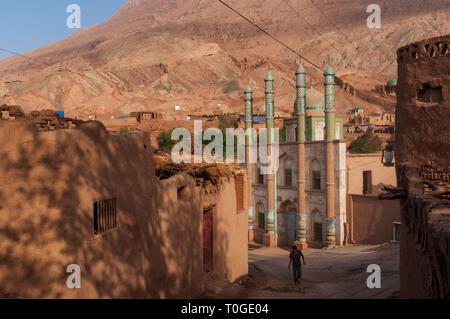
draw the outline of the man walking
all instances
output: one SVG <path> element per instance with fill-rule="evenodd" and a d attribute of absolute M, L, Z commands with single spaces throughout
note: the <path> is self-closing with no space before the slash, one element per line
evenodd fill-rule
<path fill-rule="evenodd" d="M 303 265 L 306 265 L 303 253 L 299 249 L 298 251 L 297 246 L 293 245 L 295 246 L 292 246 L 292 251 L 290 252 L 288 269 L 290 269 L 292 264 L 293 268 L 293 272 L 294 282 L 295 284 L 299 284 L 302 273 L 301 270 L 301 257 L 303 260 Z"/>

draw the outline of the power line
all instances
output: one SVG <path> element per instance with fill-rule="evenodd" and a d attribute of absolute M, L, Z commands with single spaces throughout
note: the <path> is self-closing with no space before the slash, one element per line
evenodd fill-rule
<path fill-rule="evenodd" d="M 0 47 L 0 51 L 2 51 L 18 56 L 32 60 L 45 64 L 48 66 L 50 66 L 51 65 L 46 62 L 42 61 L 41 61 L 37 59 L 29 57 L 24 55 L 7 49 L 1 48 Z"/>
<path fill-rule="evenodd" d="M 222 0 L 216 0 L 248 22 L 265 34 L 270 37 L 277 42 L 287 49 L 307 62 L 319 70 L 323 72 L 324 72 L 324 70 L 304 56 L 281 41 L 279 40 L 267 31 L 265 30 L 257 24 L 252 21 L 236 10 L 230 6 Z"/>
<path fill-rule="evenodd" d="M 329 18 L 316 3 L 312 0 L 309 1 L 320 11 L 320 13 L 332 24 L 342 36 L 351 44 L 353 44 L 353 42 L 341 31 L 340 30 L 338 26 L 334 23 L 334 21 Z"/>
<path fill-rule="evenodd" d="M 293 11 L 314 31 L 320 36 L 322 36 L 322 34 L 310 23 L 295 9 L 289 4 L 288 0 L 280 0 L 283 2 Z M 329 45 L 333 48 L 344 58 L 344 57 L 343 53 L 339 52 L 341 51 L 335 47 L 333 43 L 326 38 L 325 37 L 325 41 L 329 43 Z"/>
<path fill-rule="evenodd" d="M 325 18 L 337 29 L 338 33 L 339 33 L 352 45 L 354 44 L 340 29 L 334 21 L 330 19 L 316 3 L 312 0 L 310 0 L 310 1 Z M 382 73 L 395 62 L 397 61 L 395 59 L 390 63 L 381 71 L 378 72 L 381 73 Z M 384 56 L 379 53 L 379 54 L 384 60 Z M 373 40 L 373 38 L 370 39 Z M 345 47 L 344 50 L 346 49 Z"/>

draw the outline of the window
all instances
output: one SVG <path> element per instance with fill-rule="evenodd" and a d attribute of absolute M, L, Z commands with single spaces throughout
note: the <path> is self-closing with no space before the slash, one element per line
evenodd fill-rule
<path fill-rule="evenodd" d="M 317 160 L 313 160 L 311 164 L 312 165 L 311 188 L 315 190 L 320 190 L 321 188 L 321 171 L 319 162 Z"/>
<path fill-rule="evenodd" d="M 265 175 L 261 174 L 261 170 L 258 166 L 258 177 L 257 175 L 258 180 L 258 184 L 264 184 L 264 176 Z"/>
<path fill-rule="evenodd" d="M 400 242 L 400 231 L 401 223 L 397 222 L 394 222 L 393 225 L 393 241 L 396 242 Z"/>
<path fill-rule="evenodd" d="M 285 186 L 292 187 L 292 169 L 285 169 Z"/>
<path fill-rule="evenodd" d="M 443 97 L 442 96 L 442 87 L 433 87 L 428 83 L 424 83 L 417 91 L 417 100 L 427 103 L 433 103 L 442 101 Z"/>
<path fill-rule="evenodd" d="M 244 210 L 244 174 L 240 174 L 235 176 L 235 183 L 236 203 L 236 211 L 237 213 L 243 210 Z"/>
<path fill-rule="evenodd" d="M 258 214 L 258 227 L 261 229 L 265 229 L 265 214 L 260 212 Z"/>
<path fill-rule="evenodd" d="M 312 188 L 318 190 L 322 189 L 321 188 L 321 176 L 320 171 L 313 171 L 312 175 Z"/>
<path fill-rule="evenodd" d="M 364 171 L 363 174 L 363 194 L 371 194 L 372 192 L 372 172 L 370 171 Z"/>
<path fill-rule="evenodd" d="M 94 202 L 93 208 L 94 230 L 94 234 L 99 234 L 108 231 L 117 227 L 117 215 L 116 213 L 117 201 L 115 197 L 110 199 L 101 200 L 97 202 Z"/>

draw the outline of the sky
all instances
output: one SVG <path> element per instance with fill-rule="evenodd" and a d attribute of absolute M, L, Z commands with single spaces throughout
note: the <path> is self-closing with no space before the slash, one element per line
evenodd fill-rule
<path fill-rule="evenodd" d="M 71 4 L 77 4 L 81 9 L 81 28 L 87 27 L 107 21 L 128 0 L 0 0 L 0 48 L 23 54 L 50 43 L 65 39 L 78 29 L 69 29 L 66 22 L 71 13 L 66 12 L 67 7 Z M 0 51 L 0 59 L 13 55 L 8 53 Z"/>

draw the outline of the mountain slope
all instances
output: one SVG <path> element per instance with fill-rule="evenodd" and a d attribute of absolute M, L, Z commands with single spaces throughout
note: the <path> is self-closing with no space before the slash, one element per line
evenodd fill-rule
<path fill-rule="evenodd" d="M 184 111 L 210 113 L 222 110 L 242 111 L 242 90 L 248 83 L 254 88 L 256 108 L 263 110 L 263 80 L 269 64 L 275 76 L 277 111 L 291 112 L 295 93 L 294 74 L 298 61 L 297 57 L 215 0 L 133 0 L 125 4 L 108 22 L 78 31 L 66 39 L 43 47 L 27 54 L 35 60 L 14 57 L 0 60 L 0 103 L 22 105 L 27 111 L 63 105 L 69 115 L 86 116 L 93 113 L 106 116 L 123 114 L 136 110 L 153 109 L 165 112 L 173 111 L 173 105 L 181 105 Z M 378 1 L 382 10 L 382 29 L 368 29 L 366 25 L 368 1 L 362 0 L 259 0 L 227 0 L 229 4 L 287 44 L 300 52 L 320 67 L 324 67 L 328 61 L 338 70 L 352 69 L 359 73 L 353 83 L 350 75 L 346 79 L 358 88 L 358 80 L 363 75 L 369 84 L 379 84 L 396 75 L 396 48 L 407 43 L 429 37 L 447 33 L 450 28 L 449 11 L 445 0 L 418 1 L 414 0 Z M 375 112 L 381 108 L 350 97 L 338 90 L 338 114 L 358 104 Z M 321 72 L 305 63 L 314 84 L 320 89 L 322 80 Z"/>

